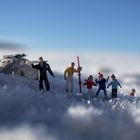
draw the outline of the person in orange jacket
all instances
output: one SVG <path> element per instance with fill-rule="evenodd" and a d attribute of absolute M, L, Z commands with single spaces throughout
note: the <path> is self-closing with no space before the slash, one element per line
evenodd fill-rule
<path fill-rule="evenodd" d="M 83 87 L 85 84 L 87 86 L 87 90 L 88 98 L 91 98 L 89 99 L 93 98 L 93 86 L 96 86 L 95 82 L 93 80 L 93 76 L 91 75 L 89 75 L 88 79 L 84 81 L 86 82 L 83 83 Z"/>
<path fill-rule="evenodd" d="M 74 73 L 78 73 L 78 70 L 81 70 L 81 68 L 77 68 L 77 69 L 73 67 L 75 67 L 75 63 L 73 62 L 71 62 L 71 66 L 67 67 L 64 72 L 64 78 L 66 81 L 66 92 L 71 93 L 73 92 L 73 77 Z"/>

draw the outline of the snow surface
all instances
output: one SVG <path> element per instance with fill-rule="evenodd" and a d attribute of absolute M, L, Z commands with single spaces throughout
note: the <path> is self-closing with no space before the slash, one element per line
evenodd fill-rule
<path fill-rule="evenodd" d="M 65 91 L 65 82 L 62 75 L 56 74 L 56 79 L 49 77 L 51 86 L 51 91 L 47 93 L 43 94 L 38 90 L 38 81 L 32 80 L 28 78 L 12 75 L 8 75 L 0 74 L 0 140 L 140 140 L 140 134 L 139 132 L 140 128 L 140 98 L 138 92 L 136 97 L 128 97 L 127 93 L 131 86 L 137 87 L 136 91 L 140 90 L 139 85 L 140 82 L 138 76 L 128 75 L 122 76 L 122 83 L 124 88 L 119 90 L 119 99 L 106 101 L 102 100 L 102 92 L 100 95 L 100 99 L 93 99 L 92 101 L 88 101 L 82 100 L 78 98 L 72 97 L 67 97 Z M 75 83 L 75 94 L 78 90 L 78 85 L 76 80 Z M 86 93 L 85 87 L 83 87 L 83 92 Z M 133 83 L 131 83 L 131 78 L 132 80 Z M 110 93 L 110 90 L 107 91 Z"/>

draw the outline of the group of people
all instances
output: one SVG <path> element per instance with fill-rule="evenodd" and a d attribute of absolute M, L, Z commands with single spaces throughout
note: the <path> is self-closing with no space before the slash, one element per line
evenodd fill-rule
<path fill-rule="evenodd" d="M 95 95 L 96 98 L 99 94 L 101 90 L 102 92 L 103 90 L 105 98 L 107 98 L 107 92 L 106 88 L 107 88 L 109 88 L 111 85 L 112 87 L 112 95 L 111 93 L 112 98 L 117 98 L 117 95 L 118 85 L 121 89 L 122 87 L 118 80 L 117 80 L 115 75 L 113 73 L 111 76 L 112 80 L 108 85 L 107 87 L 106 87 L 106 83 L 107 83 L 109 79 L 109 75 L 106 80 L 103 75 L 104 74 L 98 73 L 99 75 L 97 80 L 96 78 L 94 83 L 93 78 L 93 77 L 91 74 L 88 78 L 88 80 L 86 80 L 86 82 L 82 85 L 87 85 L 88 93 L 90 97 L 93 97 L 93 92 L 92 94 L 93 90 L 92 92 L 92 86 L 98 86 L 98 89 Z"/>
<path fill-rule="evenodd" d="M 98 97 L 98 96 L 101 90 L 102 92 L 103 90 L 105 98 L 107 98 L 107 92 L 106 88 L 112 87 L 111 97 L 113 98 L 117 98 L 117 93 L 118 87 L 122 88 L 121 84 L 119 82 L 114 74 L 111 75 L 111 79 L 112 79 L 110 83 L 106 86 L 107 81 L 108 83 L 109 77 L 109 76 L 105 79 L 102 73 L 99 72 L 98 75 L 99 75 L 97 79 L 93 80 L 93 76 L 91 75 L 89 75 L 89 76 L 82 85 L 85 86 L 86 84 L 87 88 L 87 94 L 90 98 L 94 98 L 93 89 L 94 86 L 98 86 L 98 89 L 96 93 L 95 92 L 95 97 Z M 46 88 L 47 92 L 48 91 L 50 90 L 50 86 L 49 81 L 47 75 L 47 70 L 51 76 L 55 78 L 55 76 L 51 69 L 49 64 L 45 61 L 44 62 L 43 57 L 39 57 L 39 63 L 35 65 L 33 64 L 31 64 L 32 68 L 39 70 L 39 90 L 42 90 L 43 88 L 43 81 L 44 81 Z M 66 81 L 66 91 L 69 95 L 70 94 L 73 92 L 73 88 L 74 86 L 73 84 L 74 80 L 74 76 L 73 78 L 74 73 L 77 73 L 82 70 L 82 67 L 75 68 L 75 63 L 73 62 L 71 62 L 71 65 L 65 69 L 64 74 L 64 78 Z M 130 96 L 134 96 L 136 91 L 134 90 L 136 89 L 132 89 L 132 90 L 129 94 Z"/>
<path fill-rule="evenodd" d="M 86 82 L 83 83 L 83 87 L 85 84 L 87 87 L 87 93 L 90 97 L 91 99 L 93 96 L 93 86 L 98 86 L 98 89 L 95 95 L 96 98 L 102 89 L 103 93 L 104 91 L 105 98 L 107 98 L 106 83 L 109 79 L 109 75 L 106 80 L 103 75 L 104 74 L 99 73 L 98 72 L 99 76 L 97 80 L 96 78 L 94 82 L 93 77 L 92 75 L 89 75 L 88 79 L 84 81 Z M 72 62 L 70 67 L 66 68 L 64 74 L 64 79 L 65 79 L 67 84 L 66 85 L 66 92 L 67 92 L 71 93 L 73 89 L 73 74 L 78 72 L 78 70 L 74 68 L 75 64 L 76 63 Z M 117 92 L 118 86 L 122 88 L 121 84 L 119 83 L 114 74 L 111 75 L 112 80 L 107 87 L 108 89 L 111 85 L 112 87 L 112 98 L 117 98 Z"/>

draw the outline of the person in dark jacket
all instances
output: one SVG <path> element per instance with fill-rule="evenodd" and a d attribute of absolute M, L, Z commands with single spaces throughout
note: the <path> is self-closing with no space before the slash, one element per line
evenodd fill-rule
<path fill-rule="evenodd" d="M 107 98 L 106 84 L 106 83 L 109 79 L 109 75 L 107 79 L 104 78 L 103 74 L 99 73 L 98 72 L 99 76 L 99 77 L 98 81 L 97 78 L 95 81 L 97 85 L 98 83 L 99 87 L 96 93 L 96 95 L 95 97 L 97 97 L 100 91 L 103 90 L 104 92 L 105 98 Z"/>
<path fill-rule="evenodd" d="M 43 80 L 45 82 L 46 90 L 49 91 L 50 90 L 50 86 L 47 75 L 47 70 L 49 73 L 49 74 L 55 78 L 55 77 L 51 69 L 49 64 L 42 60 L 44 59 L 41 57 L 39 57 L 39 63 L 37 65 L 31 64 L 32 68 L 34 68 L 38 70 L 39 70 L 40 77 L 39 78 L 39 90 L 42 90 L 43 88 Z"/>

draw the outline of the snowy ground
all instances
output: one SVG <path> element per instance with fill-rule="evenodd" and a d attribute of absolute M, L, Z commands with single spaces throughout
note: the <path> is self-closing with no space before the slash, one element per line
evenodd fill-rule
<path fill-rule="evenodd" d="M 138 91 L 136 97 L 128 97 L 127 93 L 131 86 L 135 86 L 137 89 L 137 91 L 140 90 L 139 86 L 140 82 L 138 75 L 126 75 L 122 76 L 123 84 L 123 89 L 119 91 L 119 99 L 115 100 L 103 101 L 100 99 L 98 100 L 94 99 L 90 102 L 82 101 L 72 97 L 68 99 L 65 94 L 65 81 L 63 80 L 63 76 L 57 74 L 55 79 L 49 77 L 51 85 L 51 90 L 48 95 L 47 93 L 41 94 L 38 90 L 38 81 L 32 80 L 27 78 L 0 74 L 0 140 L 139 140 L 140 135 L 139 131 L 140 129 L 140 99 Z M 77 85 L 74 92 L 77 93 Z"/>

